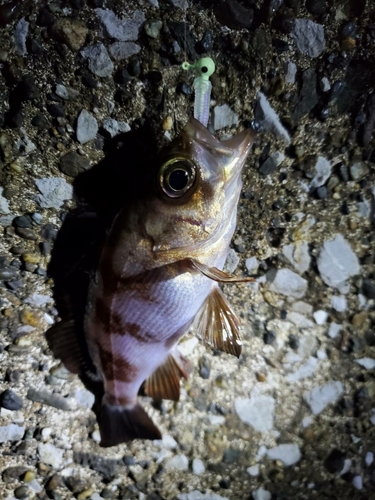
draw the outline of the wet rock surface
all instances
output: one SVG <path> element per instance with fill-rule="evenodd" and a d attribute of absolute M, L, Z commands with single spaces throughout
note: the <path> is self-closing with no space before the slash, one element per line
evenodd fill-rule
<path fill-rule="evenodd" d="M 72 0 L 68 2 L 3 2 L 0 8 L 0 438 L 0 498 L 156 499 L 313 499 L 368 500 L 374 496 L 375 402 L 375 259 L 374 255 L 375 193 L 375 9 L 371 1 L 221 1 L 156 0 L 120 2 Z M 259 133 L 243 174 L 243 188 L 238 210 L 238 224 L 226 267 L 234 273 L 255 277 L 255 283 L 224 285 L 225 294 L 242 321 L 242 355 L 240 360 L 206 348 L 191 333 L 180 348 L 195 366 L 189 380 L 182 382 L 181 401 L 156 403 L 143 397 L 145 408 L 163 432 L 162 441 L 131 443 L 108 449 L 99 448 L 100 434 L 91 408 L 94 396 L 52 356 L 43 333 L 63 314 L 62 301 L 55 301 L 50 274 L 58 277 L 84 264 L 91 245 L 105 234 L 106 225 L 133 189 L 126 176 L 140 164 L 153 165 L 157 149 L 171 140 L 193 112 L 193 75 L 180 69 L 185 58 L 192 63 L 204 54 L 215 58 L 216 68 L 212 81 L 211 126 L 218 137 L 226 138 L 246 126 Z M 58 251 L 71 258 L 68 268 L 51 268 L 51 255 Z M 72 245 L 68 250 L 60 245 L 67 222 L 72 225 Z M 81 283 L 71 285 L 76 304 L 83 301 Z M 71 218 L 70 210 L 84 199 L 86 207 Z"/>

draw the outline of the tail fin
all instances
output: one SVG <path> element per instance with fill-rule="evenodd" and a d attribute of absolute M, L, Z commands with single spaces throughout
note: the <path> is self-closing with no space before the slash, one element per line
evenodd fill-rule
<path fill-rule="evenodd" d="M 111 447 L 129 441 L 136 439 L 142 439 L 157 440 L 161 439 L 161 434 L 159 430 L 154 424 L 140 404 L 136 404 L 128 408 L 121 406 L 109 405 L 103 401 L 100 414 L 99 422 L 101 437 L 100 447 Z"/>

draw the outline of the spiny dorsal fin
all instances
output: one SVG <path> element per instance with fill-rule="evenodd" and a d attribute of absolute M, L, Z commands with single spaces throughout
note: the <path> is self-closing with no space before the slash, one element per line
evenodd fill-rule
<path fill-rule="evenodd" d="M 216 285 L 206 300 L 199 311 L 194 321 L 193 326 L 199 336 L 203 339 L 204 343 L 214 348 L 239 357 L 241 353 L 242 347 L 239 330 L 240 322 L 226 298 L 219 288 Z"/>
<path fill-rule="evenodd" d="M 251 282 L 256 280 L 251 277 L 243 277 L 233 276 L 215 267 L 211 267 L 204 264 L 194 259 L 186 259 L 190 261 L 191 266 L 209 278 L 215 281 L 223 283 L 236 282 Z"/>
<path fill-rule="evenodd" d="M 174 348 L 171 354 L 169 354 L 166 362 L 162 365 L 145 381 L 144 392 L 146 395 L 155 399 L 167 399 L 175 401 L 179 401 L 180 391 L 180 378 L 182 377 L 187 378 L 192 369 L 191 363 L 179 353 L 177 348 Z"/>

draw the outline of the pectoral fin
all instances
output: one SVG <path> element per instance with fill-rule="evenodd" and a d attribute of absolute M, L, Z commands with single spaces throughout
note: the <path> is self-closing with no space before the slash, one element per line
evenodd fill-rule
<path fill-rule="evenodd" d="M 162 365 L 145 381 L 144 388 L 144 392 L 146 395 L 155 399 L 167 399 L 175 401 L 179 401 L 180 391 L 180 377 L 187 378 L 192 369 L 191 363 L 178 352 L 176 347 L 168 357 L 166 362 Z"/>
<path fill-rule="evenodd" d="M 241 353 L 242 347 L 239 330 L 240 322 L 226 298 L 219 288 L 216 285 L 202 306 L 195 319 L 193 324 L 193 328 L 206 344 L 214 348 L 239 357 Z"/>
<path fill-rule="evenodd" d="M 213 280 L 221 283 L 250 282 L 254 281 L 254 278 L 250 277 L 241 277 L 233 276 L 215 267 L 211 267 L 204 264 L 194 259 L 187 259 L 192 267 L 200 272 L 209 278 Z"/>

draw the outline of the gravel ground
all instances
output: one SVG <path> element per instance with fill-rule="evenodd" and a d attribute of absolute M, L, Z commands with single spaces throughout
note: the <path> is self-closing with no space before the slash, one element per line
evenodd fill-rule
<path fill-rule="evenodd" d="M 73 0 L 69 2 L 41 0 L 13 1 L 0 5 L 0 223 L 3 236 L 0 241 L 0 449 L 0 498 L 76 499 L 131 498 L 144 500 L 297 499 L 375 499 L 375 332 L 375 276 L 374 235 L 375 213 L 375 8 L 371 0 L 224 0 L 195 2 L 184 0 Z M 213 57 L 218 68 L 212 78 L 212 126 L 220 138 L 248 125 L 260 132 L 246 168 L 237 229 L 227 263 L 228 271 L 257 276 L 256 283 L 226 286 L 224 290 L 243 322 L 243 354 L 239 360 L 207 349 L 191 334 L 180 347 L 196 366 L 177 403 L 142 401 L 164 436 L 161 442 L 137 442 L 108 449 L 100 448 L 92 394 L 52 356 L 43 334 L 63 311 L 51 278 L 63 275 L 73 260 L 84 268 L 119 203 L 131 195 L 132 185 L 120 182 L 135 164 L 146 163 L 186 122 L 193 109 L 192 76 L 179 68 L 184 59 L 193 62 L 204 53 Z M 64 220 L 70 247 L 62 246 L 49 267 L 53 245 Z M 74 233 L 66 221 L 82 218 Z M 67 217 L 78 202 L 80 209 Z M 82 301 L 78 284 L 75 295 Z"/>

